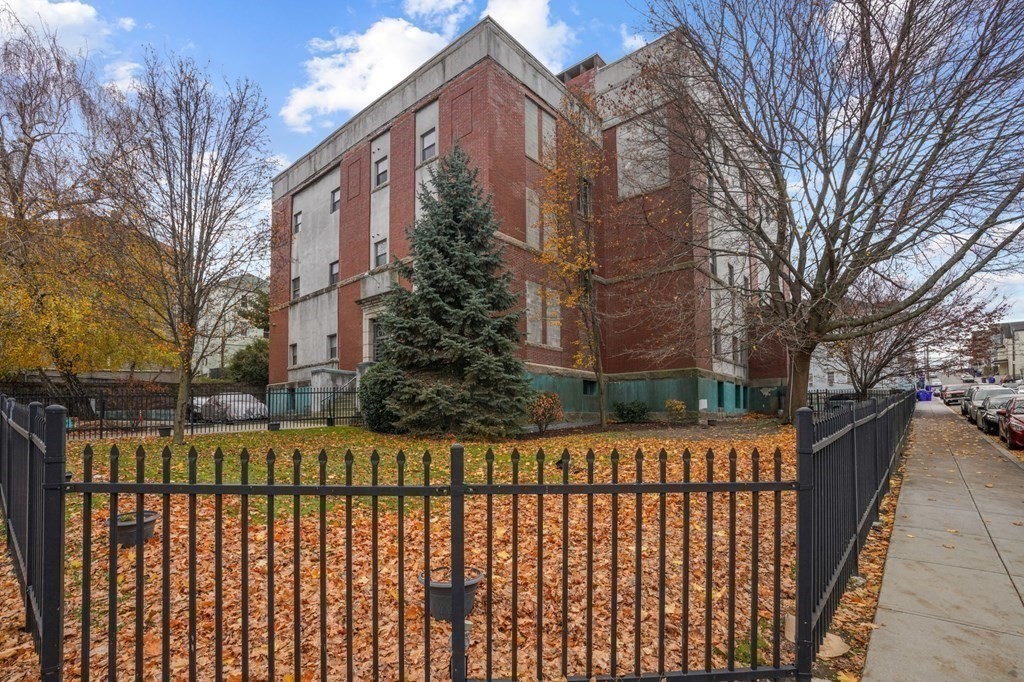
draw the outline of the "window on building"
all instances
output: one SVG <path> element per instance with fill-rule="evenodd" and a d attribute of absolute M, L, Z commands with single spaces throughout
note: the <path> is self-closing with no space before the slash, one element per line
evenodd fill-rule
<path fill-rule="evenodd" d="M 586 218 L 592 217 L 592 183 L 588 180 L 584 179 L 579 182 L 577 197 L 577 204 L 576 209 L 578 214 Z"/>
<path fill-rule="evenodd" d="M 331 334 L 327 336 L 327 350 L 329 359 L 337 359 L 338 355 L 338 339 L 337 334 Z"/>
<path fill-rule="evenodd" d="M 525 101 L 524 111 L 525 131 L 525 152 L 527 157 L 536 161 L 550 164 L 554 158 L 555 119 L 552 115 L 541 109 L 537 103 L 527 97 Z"/>
<path fill-rule="evenodd" d="M 289 344 L 289 353 L 290 365 L 294 366 L 298 364 L 298 355 L 297 344 Z"/>
<path fill-rule="evenodd" d="M 375 186 L 376 187 L 382 186 L 388 182 L 389 168 L 389 160 L 386 155 L 375 162 L 374 170 Z"/>
<path fill-rule="evenodd" d="M 721 331 L 717 328 L 713 328 L 713 354 L 716 356 L 721 356 L 722 352 L 722 344 Z"/>
<path fill-rule="evenodd" d="M 424 162 L 433 158 L 437 155 L 437 141 L 436 128 L 432 128 L 421 136 L 420 141 L 420 161 Z"/>
<path fill-rule="evenodd" d="M 711 249 L 709 257 L 709 262 L 711 274 L 717 276 L 718 272 L 717 265 L 717 252 Z"/>
<path fill-rule="evenodd" d="M 827 385 L 831 387 L 835 385 L 835 371 L 827 371 Z"/>
<path fill-rule="evenodd" d="M 302 225 L 302 212 L 298 212 L 293 215 L 293 234 L 297 234 L 301 231 Z"/>
<path fill-rule="evenodd" d="M 597 395 L 597 382 L 592 380 L 583 380 L 583 395 Z"/>
<path fill-rule="evenodd" d="M 741 351 L 740 340 L 738 336 L 732 336 L 732 362 L 735 364 L 740 364 L 741 360 Z"/>
<path fill-rule="evenodd" d="M 371 318 L 370 323 L 371 361 L 376 362 L 381 356 L 381 345 L 386 336 L 376 318 Z"/>
<path fill-rule="evenodd" d="M 330 192 L 330 213 L 336 213 L 340 205 L 340 188 L 336 188 Z"/>
<path fill-rule="evenodd" d="M 733 264 L 729 264 L 727 270 L 727 280 L 730 287 L 734 286 L 734 277 L 735 273 Z"/>
<path fill-rule="evenodd" d="M 291 282 L 291 297 L 293 300 L 298 298 L 300 294 L 300 277 L 294 277 Z"/>
<path fill-rule="evenodd" d="M 388 260 L 388 241 L 385 237 L 385 239 L 375 242 L 374 247 L 374 267 L 380 267 L 387 264 Z"/>
<path fill-rule="evenodd" d="M 526 242 L 528 246 L 537 249 L 541 248 L 540 201 L 538 195 L 533 189 L 528 187 L 525 191 L 526 201 Z"/>
<path fill-rule="evenodd" d="M 339 276 L 340 272 L 339 267 L 339 261 L 335 261 L 329 264 L 329 285 L 336 284 L 339 280 Z"/>
<path fill-rule="evenodd" d="M 542 286 L 537 283 L 527 281 L 526 286 L 527 320 L 527 341 L 534 344 L 561 348 L 561 341 L 560 297 L 556 290 Z"/>

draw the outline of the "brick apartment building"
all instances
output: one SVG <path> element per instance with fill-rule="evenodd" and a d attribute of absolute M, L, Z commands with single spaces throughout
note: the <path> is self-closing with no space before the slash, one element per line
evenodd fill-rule
<path fill-rule="evenodd" d="M 637 73 L 631 55 L 607 65 L 597 54 L 558 75 L 551 72 L 492 20 L 487 17 L 353 118 L 274 179 L 271 284 L 270 382 L 274 387 L 295 388 L 351 384 L 375 354 L 376 321 L 384 293 L 398 284 L 388 263 L 408 256 L 407 230 L 418 216 L 416 189 L 427 176 L 430 164 L 459 143 L 479 169 L 479 181 L 492 195 L 507 263 L 523 305 L 521 354 L 537 388 L 559 392 L 568 413 L 596 413 L 596 385 L 592 374 L 573 367 L 576 328 L 571 311 L 560 310 L 557 293 L 544 287 L 537 256 L 543 238 L 535 187 L 545 174 L 543 152 L 551 141 L 567 85 L 591 88 L 598 97 L 611 97 Z M 638 278 L 637 265 L 652 246 L 641 230 L 622 223 L 614 240 L 598 234 L 598 301 L 603 313 L 604 366 L 608 376 L 608 402 L 643 399 L 657 412 L 668 398 L 684 399 L 691 408 L 731 411 L 746 410 L 751 399 L 745 342 L 714 321 L 723 309 L 737 310 L 732 291 L 716 291 L 702 271 L 733 279 L 752 271 L 748 258 L 718 254 L 708 268 L 675 268 Z M 660 193 L 679 198 L 684 173 L 667 154 L 639 169 L 617 161 L 627 147 L 646 144 L 633 122 L 609 115 L 602 123 L 601 141 L 611 167 L 610 181 L 592 187 L 594 211 L 611 202 L 641 212 L 658 203 Z M 669 320 L 635 301 L 646 296 L 670 296 L 694 311 L 692 328 L 674 344 Z M 686 214 L 707 217 L 707 212 L 690 205 L 680 207 Z M 661 344 L 662 354 L 643 353 L 653 343 Z"/>

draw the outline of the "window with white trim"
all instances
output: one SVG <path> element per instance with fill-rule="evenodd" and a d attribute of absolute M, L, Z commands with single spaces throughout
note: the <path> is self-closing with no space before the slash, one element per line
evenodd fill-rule
<path fill-rule="evenodd" d="M 289 353 L 290 365 L 294 366 L 298 364 L 298 357 L 297 344 L 294 343 L 289 345 Z"/>
<path fill-rule="evenodd" d="M 340 188 L 336 188 L 330 192 L 330 214 L 336 213 L 340 205 Z"/>
<path fill-rule="evenodd" d="M 374 267 L 380 267 L 387 264 L 388 260 L 388 240 L 385 238 L 374 243 Z"/>
<path fill-rule="evenodd" d="M 374 165 L 374 186 L 379 187 L 387 183 L 389 175 L 389 161 L 388 156 L 384 156 L 377 160 Z"/>
<path fill-rule="evenodd" d="M 293 234 L 297 234 L 301 231 L 302 225 L 302 211 L 293 214 Z"/>
<path fill-rule="evenodd" d="M 437 154 L 437 139 L 436 128 L 432 128 L 420 136 L 420 162 L 424 162 L 434 158 Z"/>
<path fill-rule="evenodd" d="M 338 355 L 338 338 L 337 334 L 327 335 L 327 346 L 328 358 L 332 360 L 337 359 Z"/>

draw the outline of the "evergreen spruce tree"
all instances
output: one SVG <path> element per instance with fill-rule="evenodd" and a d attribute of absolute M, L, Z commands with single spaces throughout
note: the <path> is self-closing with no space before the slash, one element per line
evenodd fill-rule
<path fill-rule="evenodd" d="M 449 155 L 440 159 L 430 171 L 433 193 L 421 186 L 422 216 L 409 232 L 412 262 L 397 265 L 401 277 L 416 284 L 413 290 L 398 287 L 389 295 L 385 314 L 377 321 L 386 335 L 381 348 L 382 361 L 401 374 L 387 405 L 398 417 L 393 426 L 400 431 L 424 434 L 502 435 L 517 432 L 531 392 L 523 363 L 513 355 L 519 343 L 517 299 L 510 289 L 511 275 L 504 269 L 502 249 L 493 236 L 498 227 L 489 197 L 484 197 L 468 154 L 457 146 Z"/>

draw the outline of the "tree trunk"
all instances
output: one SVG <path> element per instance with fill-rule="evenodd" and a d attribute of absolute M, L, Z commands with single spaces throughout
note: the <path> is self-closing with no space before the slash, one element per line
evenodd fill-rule
<path fill-rule="evenodd" d="M 598 403 L 599 409 L 599 423 L 602 429 L 607 427 L 606 386 L 606 379 L 603 371 L 599 371 L 596 376 L 597 380 Z M 601 365 L 599 360 L 598 365 Z"/>
<path fill-rule="evenodd" d="M 177 394 L 173 430 L 173 444 L 180 444 L 184 443 L 184 434 L 187 411 L 191 390 L 192 376 L 191 353 L 180 358 L 178 393 Z"/>
<path fill-rule="evenodd" d="M 812 355 L 815 347 L 811 347 L 791 351 L 789 367 L 789 384 L 787 394 L 787 405 L 784 417 L 788 423 L 795 423 L 797 409 L 807 405 L 809 375 Z"/>

